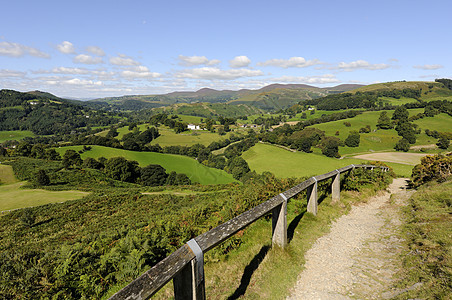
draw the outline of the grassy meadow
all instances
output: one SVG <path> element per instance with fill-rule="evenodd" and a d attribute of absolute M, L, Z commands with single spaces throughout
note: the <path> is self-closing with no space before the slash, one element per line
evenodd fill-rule
<path fill-rule="evenodd" d="M 19 182 L 15 177 L 11 166 L 7 165 L 0 165 L 0 182 L 2 183 L 0 186 L 0 212 L 3 211 L 22 208 L 42 205 L 50 203 L 55 203 L 82 198 L 90 193 L 78 191 L 50 191 L 39 189 L 26 189 L 22 188 L 26 182 Z"/>
<path fill-rule="evenodd" d="M 92 149 L 81 154 L 82 159 L 89 157 L 96 158 L 102 157 L 109 158 L 122 156 L 129 160 L 136 160 L 142 168 L 150 164 L 158 164 L 164 167 L 167 172 L 174 171 L 178 173 L 184 173 L 190 178 L 192 182 L 196 182 L 202 184 L 219 184 L 230 183 L 235 181 L 231 175 L 222 170 L 207 167 L 197 162 L 195 159 L 179 155 L 157 153 L 153 152 L 138 152 L 100 146 L 91 146 Z M 71 149 L 78 151 L 82 150 L 84 146 L 69 146 L 57 148 L 56 151 L 62 155 L 64 154 L 66 150 Z"/>
<path fill-rule="evenodd" d="M 315 149 L 314 153 L 294 152 L 289 151 L 273 145 L 259 143 L 247 151 L 243 153 L 242 157 L 248 162 L 250 169 L 260 173 L 268 171 L 281 178 L 309 176 L 319 175 L 333 170 L 342 167 L 352 164 L 362 164 L 368 162 L 366 160 L 351 158 L 337 159 L 327 157 L 321 154 Z M 413 166 L 411 165 L 396 163 L 384 163 L 393 168 L 395 173 L 399 176 L 406 177 L 410 177 Z"/>
<path fill-rule="evenodd" d="M 25 137 L 34 137 L 35 135 L 30 131 L 23 131 L 17 130 L 15 131 L 0 131 L 0 143 L 2 143 L 9 140 L 21 140 Z"/>

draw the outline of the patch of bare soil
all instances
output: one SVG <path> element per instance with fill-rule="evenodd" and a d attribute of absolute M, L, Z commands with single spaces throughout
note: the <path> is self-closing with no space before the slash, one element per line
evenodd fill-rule
<path fill-rule="evenodd" d="M 422 157 L 429 154 L 414 153 L 394 152 L 381 152 L 379 153 L 374 153 L 358 155 L 354 156 L 354 158 L 369 160 L 383 161 L 387 162 L 391 162 L 410 165 L 414 165 L 419 164 Z"/>
<path fill-rule="evenodd" d="M 394 179 L 388 190 L 371 199 L 366 203 L 353 207 L 349 214 L 341 217 L 332 224 L 330 233 L 318 239 L 305 256 L 306 260 L 305 268 L 299 276 L 297 283 L 288 299 L 384 299 L 388 297 L 391 286 L 396 280 L 395 275 L 401 265 L 400 256 L 403 246 L 398 234 L 401 224 L 399 217 L 399 208 L 405 205 L 410 193 L 405 190 L 406 179 Z"/>

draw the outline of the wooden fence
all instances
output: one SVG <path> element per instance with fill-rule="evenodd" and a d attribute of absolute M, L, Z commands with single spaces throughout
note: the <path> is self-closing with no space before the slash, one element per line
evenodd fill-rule
<path fill-rule="evenodd" d="M 387 172 L 388 168 L 369 165 L 350 165 L 324 174 L 309 178 L 305 181 L 230 220 L 207 232 L 202 234 L 191 240 L 136 279 L 112 296 L 110 300 L 125 299 L 129 300 L 136 299 L 148 299 L 173 278 L 175 299 L 205 299 L 205 286 L 203 254 L 216 246 L 268 213 L 272 212 L 272 244 L 284 248 L 287 244 L 287 222 L 286 218 L 287 206 L 287 200 L 307 189 L 307 211 L 316 215 L 318 203 L 317 190 L 318 182 L 328 179 L 333 178 L 331 186 L 332 192 L 332 201 L 337 202 L 340 198 L 340 174 L 358 168 L 372 169 L 380 168 Z"/>

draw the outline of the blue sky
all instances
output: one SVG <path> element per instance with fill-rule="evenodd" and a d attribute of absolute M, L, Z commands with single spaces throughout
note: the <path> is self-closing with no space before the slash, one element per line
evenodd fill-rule
<path fill-rule="evenodd" d="M 435 1 L 347 1 L 264 1 L 231 0 L 227 1 L 134 1 L 95 1 L 28 1 L 3 1 L 0 22 L 0 88 L 24 91 L 37 90 L 47 91 L 63 97 L 80 98 L 92 98 L 133 94 L 156 94 L 174 91 L 196 90 L 205 87 L 237 90 L 243 88 L 256 89 L 272 83 L 303 83 L 321 87 L 349 83 L 367 84 L 399 80 L 424 81 L 452 77 L 451 41 L 450 37 L 452 2 L 447 0 Z"/>

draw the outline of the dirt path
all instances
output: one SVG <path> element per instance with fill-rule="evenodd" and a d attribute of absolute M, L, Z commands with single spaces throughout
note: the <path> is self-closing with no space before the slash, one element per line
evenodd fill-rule
<path fill-rule="evenodd" d="M 381 299 L 390 298 L 392 294 L 390 287 L 394 280 L 393 276 L 400 266 L 399 255 L 402 250 L 401 242 L 398 238 L 397 233 L 401 224 L 399 217 L 399 208 L 404 205 L 409 194 L 404 188 L 406 184 L 406 179 L 400 178 L 394 180 L 388 191 L 370 199 L 367 203 L 353 207 L 349 214 L 341 217 L 332 224 L 330 233 L 317 240 L 305 256 L 306 260 L 305 268 L 299 276 L 297 283 L 288 299 Z"/>

